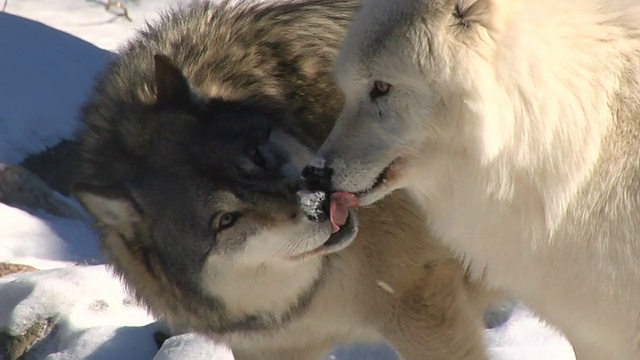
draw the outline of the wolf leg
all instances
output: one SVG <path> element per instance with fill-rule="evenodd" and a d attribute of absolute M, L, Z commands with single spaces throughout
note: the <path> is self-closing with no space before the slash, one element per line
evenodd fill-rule
<path fill-rule="evenodd" d="M 384 335 L 404 360 L 422 359 L 437 360 L 469 360 L 488 359 L 487 353 L 482 334 L 482 313 L 468 302 L 457 262 L 451 261 L 444 261 L 425 266 L 425 276 L 414 288 L 401 294 L 393 309 L 392 320 L 385 329 Z"/>

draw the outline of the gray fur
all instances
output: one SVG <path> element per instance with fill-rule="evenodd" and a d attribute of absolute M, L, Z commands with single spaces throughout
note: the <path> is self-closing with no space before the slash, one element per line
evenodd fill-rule
<path fill-rule="evenodd" d="M 329 221 L 314 222 L 307 220 L 296 199 L 300 181 L 281 174 L 284 168 L 290 174 L 294 158 L 308 156 L 326 136 L 342 105 L 342 97 L 330 78 L 331 66 L 349 21 L 358 7 L 355 1 L 306 0 L 275 4 L 252 2 L 195 5 L 165 13 L 161 20 L 137 34 L 98 79 L 93 95 L 83 109 L 77 182 L 73 191 L 96 218 L 103 249 L 114 268 L 137 297 L 157 316 L 165 318 L 175 330 L 195 331 L 230 344 L 237 359 L 306 359 L 323 357 L 335 344 L 386 339 L 407 359 L 485 359 L 480 323 L 488 292 L 468 280 L 456 258 L 434 240 L 414 245 L 414 238 L 430 239 L 416 206 L 404 194 L 388 197 L 385 208 L 362 209 L 357 216 L 363 227 L 354 241 L 356 230 L 345 235 L 345 250 L 307 253 L 315 248 L 322 249 L 330 234 Z M 286 134 L 275 142 L 273 133 Z M 240 270 L 251 269 L 249 277 Z"/>

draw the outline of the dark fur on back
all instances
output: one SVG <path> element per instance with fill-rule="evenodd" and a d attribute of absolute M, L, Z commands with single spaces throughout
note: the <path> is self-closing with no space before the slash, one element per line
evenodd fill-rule
<path fill-rule="evenodd" d="M 81 152 L 84 157 L 78 178 L 105 181 L 112 180 L 113 166 L 104 166 L 115 163 L 111 153 L 104 153 L 100 148 L 113 149 L 119 136 L 136 142 L 132 148 L 143 149 L 154 133 L 146 123 L 136 123 L 136 118 L 127 117 L 127 113 L 154 111 L 155 92 L 153 57 L 157 53 L 168 56 L 197 90 L 207 97 L 216 97 L 226 100 L 268 98 L 270 103 L 282 103 L 304 127 L 289 125 L 289 130 L 307 141 L 308 145 L 316 145 L 327 134 L 342 104 L 341 95 L 332 82 L 329 71 L 346 27 L 356 8 L 352 1 L 315 0 L 286 2 L 282 4 L 263 4 L 249 0 L 238 3 L 204 4 L 182 8 L 164 14 L 158 23 L 150 25 L 124 47 L 98 80 L 92 100 L 83 108 L 83 120 L 87 128 Z"/>

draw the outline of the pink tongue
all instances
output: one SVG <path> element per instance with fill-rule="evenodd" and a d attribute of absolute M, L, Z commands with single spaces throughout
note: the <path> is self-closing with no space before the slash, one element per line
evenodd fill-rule
<path fill-rule="evenodd" d="M 330 220 L 332 227 L 332 233 L 339 231 L 341 226 L 342 226 L 347 222 L 348 214 L 348 209 L 359 208 L 359 199 L 355 194 L 346 192 L 336 192 L 331 194 L 330 209 Z"/>

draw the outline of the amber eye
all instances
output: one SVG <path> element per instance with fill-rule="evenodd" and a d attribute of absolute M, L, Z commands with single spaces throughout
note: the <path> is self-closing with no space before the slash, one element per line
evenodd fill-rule
<path fill-rule="evenodd" d="M 228 213 L 224 213 L 222 214 L 218 217 L 217 226 L 217 230 L 220 231 L 227 229 L 233 226 L 241 216 L 242 215 L 238 212 L 232 212 Z"/>
<path fill-rule="evenodd" d="M 381 81 L 374 81 L 373 86 L 369 94 L 372 101 L 387 94 L 391 88 L 392 86 L 391 84 Z"/>

